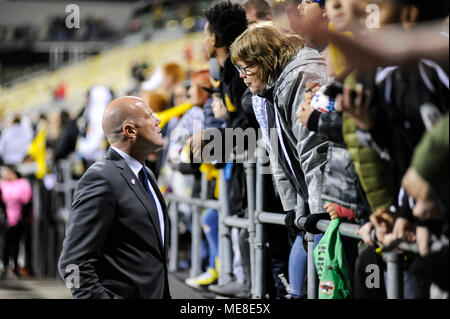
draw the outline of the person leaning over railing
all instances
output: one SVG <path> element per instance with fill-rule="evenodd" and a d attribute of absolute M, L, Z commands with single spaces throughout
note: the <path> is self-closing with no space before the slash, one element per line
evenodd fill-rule
<path fill-rule="evenodd" d="M 265 22 L 252 25 L 231 45 L 231 54 L 232 60 L 238 70 L 243 81 L 249 87 L 251 92 L 264 98 L 262 108 L 266 117 L 261 117 L 259 123 L 263 129 L 275 129 L 278 137 L 267 143 L 275 183 L 285 211 L 293 211 L 297 205 L 297 194 L 301 196 L 306 203 L 305 208 L 307 214 L 324 213 L 322 201 L 320 196 L 323 183 L 323 173 L 327 160 L 328 142 L 313 132 L 309 132 L 296 116 L 299 108 L 305 97 L 306 83 L 314 81 L 324 84 L 328 79 L 324 60 L 316 50 L 305 47 L 300 37 L 283 33 L 273 23 Z M 301 268 L 306 275 L 306 255 L 303 255 Z M 320 236 L 316 236 L 315 241 L 318 242 Z M 296 292 L 297 296 L 301 293 L 301 289 Z"/>

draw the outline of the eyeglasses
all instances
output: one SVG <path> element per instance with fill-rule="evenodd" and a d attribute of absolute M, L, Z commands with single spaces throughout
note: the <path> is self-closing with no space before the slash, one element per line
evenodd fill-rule
<path fill-rule="evenodd" d="M 254 74 L 250 72 L 249 73 L 248 69 L 253 66 L 251 65 L 244 67 L 242 67 L 238 65 L 235 65 L 235 66 L 239 73 L 245 75 L 245 76 L 250 75 Z"/>

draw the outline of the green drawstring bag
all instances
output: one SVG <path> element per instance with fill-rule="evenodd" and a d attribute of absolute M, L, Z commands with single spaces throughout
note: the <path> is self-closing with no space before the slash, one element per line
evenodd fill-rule
<path fill-rule="evenodd" d="M 314 256 L 316 268 L 319 280 L 318 299 L 345 299 L 349 296 L 351 287 L 350 279 L 346 265 L 341 241 L 339 231 L 340 219 L 336 219 L 331 221 L 326 232 L 314 250 Z"/>

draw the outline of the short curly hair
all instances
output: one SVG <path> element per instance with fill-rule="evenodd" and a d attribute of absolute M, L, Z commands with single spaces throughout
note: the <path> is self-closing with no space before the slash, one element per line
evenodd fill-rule
<path fill-rule="evenodd" d="M 210 7 L 204 11 L 204 15 L 209 24 L 209 30 L 211 33 L 216 35 L 216 47 L 230 47 L 234 40 L 246 30 L 248 26 L 245 9 L 239 4 L 228 1 L 224 1 Z"/>

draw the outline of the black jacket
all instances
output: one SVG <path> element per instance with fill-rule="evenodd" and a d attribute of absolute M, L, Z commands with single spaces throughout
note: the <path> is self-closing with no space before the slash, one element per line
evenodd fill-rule
<path fill-rule="evenodd" d="M 386 68 L 377 74 L 375 79 L 366 80 L 365 86 L 371 89 L 374 97 L 371 109 L 374 126 L 370 132 L 361 131 L 357 132 L 359 138 L 362 142 L 378 151 L 381 157 L 390 160 L 394 168 L 394 179 L 396 188 L 400 190 L 402 178 L 411 164 L 414 151 L 426 131 L 432 127 L 433 123 L 437 121 L 441 115 L 448 111 L 449 103 L 449 85 L 448 74 L 441 69 L 437 64 L 429 60 L 421 60 L 417 65 L 403 69 L 395 67 Z M 404 196 L 399 198 L 398 215 L 412 220 L 413 219 L 408 197 Z"/>
<path fill-rule="evenodd" d="M 400 186 L 401 180 L 410 165 L 414 150 L 427 130 L 426 126 L 429 121 L 439 119 L 434 117 L 438 113 L 443 114 L 448 111 L 449 103 L 448 75 L 433 62 L 425 60 L 420 62 L 415 66 L 405 69 L 396 68 L 385 69 L 383 74 L 379 73 L 374 84 L 375 95 L 372 109 L 374 126 L 370 133 L 374 142 L 388 153 L 395 166 L 397 186 Z M 447 76 L 445 85 L 443 75 Z"/>

